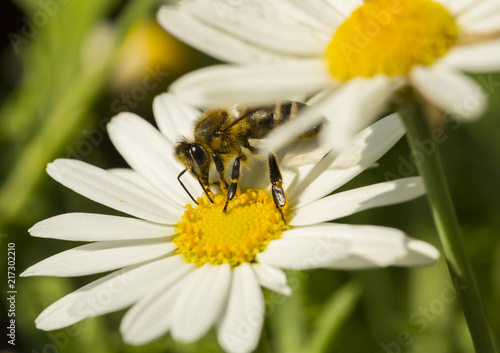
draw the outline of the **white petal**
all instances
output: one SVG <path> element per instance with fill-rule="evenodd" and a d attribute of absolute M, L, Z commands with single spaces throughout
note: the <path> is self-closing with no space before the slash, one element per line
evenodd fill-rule
<path fill-rule="evenodd" d="M 176 245 L 162 239 L 147 239 L 141 240 L 105 241 L 83 245 L 60 253 L 52 256 L 30 267 L 23 272 L 22 276 L 47 275 L 62 277 L 79 276 L 108 271 L 139 263 L 153 259 L 169 253 L 175 249 Z"/>
<path fill-rule="evenodd" d="M 326 267 L 333 262 L 338 261 L 349 256 L 349 248 L 348 244 L 337 241 L 333 238 L 331 229 L 328 229 L 328 233 L 318 231 L 317 227 L 294 228 L 285 232 L 282 238 L 270 242 L 267 248 L 264 252 L 257 254 L 257 258 L 259 262 L 279 268 L 299 270 Z"/>
<path fill-rule="evenodd" d="M 292 292 L 290 287 L 288 286 L 286 274 L 280 269 L 274 267 L 264 263 L 258 263 L 253 265 L 253 268 L 258 278 L 260 285 L 283 295 L 290 296 Z"/>
<path fill-rule="evenodd" d="M 312 98 L 308 103 L 315 102 L 306 109 L 300 112 L 296 118 L 281 126 L 273 130 L 266 138 L 264 142 L 264 148 L 270 151 L 278 151 L 285 146 L 288 146 L 295 141 L 297 137 L 314 126 L 325 120 L 323 112 L 328 110 L 330 104 L 335 94 L 337 86 L 340 82 L 333 83 L 332 81 L 331 87 Z"/>
<path fill-rule="evenodd" d="M 194 108 L 178 100 L 175 96 L 170 93 L 165 93 L 154 97 L 153 106 L 154 116 L 160 130 L 173 146 L 182 135 L 187 135 L 192 133 L 194 121 L 201 115 L 201 112 Z"/>
<path fill-rule="evenodd" d="M 477 3 L 484 1 L 482 0 L 438 0 L 437 2 L 441 3 L 442 4 L 447 8 L 449 9 L 452 14 L 452 15 L 459 16 L 462 14 L 460 13 L 465 13 Z"/>
<path fill-rule="evenodd" d="M 275 130 L 266 141 L 266 148 L 270 150 L 275 151 L 290 143 L 303 131 L 317 124 L 322 120 L 327 120 L 326 126 L 319 134 L 322 143 L 330 149 L 340 150 L 347 145 L 354 135 L 371 123 L 387 106 L 388 102 L 399 82 L 384 75 L 379 75 L 369 79 L 361 78 L 352 79 L 336 90 L 332 89 L 323 92 L 315 98 L 313 106 L 303 112 L 294 120 Z"/>
<path fill-rule="evenodd" d="M 238 63 L 277 62 L 290 62 L 299 60 L 295 56 L 291 56 L 266 49 L 261 46 L 250 43 L 234 37 L 233 35 L 220 30 L 200 21 L 186 12 L 170 7 L 161 7 L 157 15 L 157 19 L 160 25 L 169 33 L 192 46 L 222 61 Z"/>
<path fill-rule="evenodd" d="M 343 217 L 372 208 L 404 202 L 415 198 L 425 194 L 425 188 L 421 177 L 411 177 L 372 185 L 351 190 L 339 193 L 326 197 L 295 210 L 289 225 L 296 226 L 307 225 L 337 219 Z"/>
<path fill-rule="evenodd" d="M 400 82 L 399 81 L 384 75 L 378 75 L 371 78 L 356 78 L 351 80 L 336 91 L 328 105 L 323 108 L 323 113 L 329 121 L 324 130 L 320 132 L 319 136 L 323 143 L 338 151 L 344 148 L 355 135 L 370 124 L 387 108 L 389 101 Z"/>
<path fill-rule="evenodd" d="M 227 307 L 218 327 L 218 340 L 222 348 L 228 352 L 235 353 L 248 353 L 253 351 L 258 345 L 261 332 L 264 320 L 264 301 L 263 294 L 251 265 L 244 263 L 233 269 L 233 277 L 231 285 Z"/>
<path fill-rule="evenodd" d="M 396 261 L 395 265 L 398 266 L 416 267 L 427 266 L 434 264 L 440 257 L 439 251 L 433 246 L 428 243 L 419 240 L 408 238 L 406 245 L 408 252 L 406 256 Z"/>
<path fill-rule="evenodd" d="M 475 34 L 481 34 L 488 35 L 497 33 L 500 29 L 500 13 L 496 12 L 497 13 L 490 13 L 488 17 L 486 17 L 475 23 L 471 25 L 465 26 L 468 33 Z"/>
<path fill-rule="evenodd" d="M 158 223 L 177 224 L 180 215 L 179 208 L 173 208 L 171 204 L 147 190 L 124 179 L 99 168 L 77 160 L 59 159 L 47 165 L 47 172 L 50 176 L 63 185 L 84 196 L 92 200 L 125 213 L 147 220 Z"/>
<path fill-rule="evenodd" d="M 149 183 L 138 173 L 132 169 L 128 168 L 112 168 L 107 170 L 112 174 L 118 176 L 131 182 L 145 189 L 158 196 L 163 198 L 160 191 L 154 187 Z"/>
<path fill-rule="evenodd" d="M 123 318 L 120 326 L 120 330 L 126 343 L 134 345 L 142 345 L 150 342 L 158 338 L 164 334 L 171 328 L 173 311 L 176 306 L 179 299 L 179 295 L 192 276 L 197 272 L 195 264 L 188 264 L 184 263 L 183 268 L 179 270 L 185 273 L 177 282 L 171 280 L 175 277 L 170 277 L 145 295 L 127 312 Z"/>
<path fill-rule="evenodd" d="M 452 69 L 436 65 L 432 67 L 416 67 L 411 71 L 410 75 L 412 83 L 425 98 L 447 114 L 450 114 L 457 118 L 471 121 L 480 118 L 483 114 L 486 108 L 486 95 L 481 86 L 472 79 Z"/>
<path fill-rule="evenodd" d="M 479 1 L 470 9 L 458 17 L 457 21 L 460 27 L 464 29 L 465 33 L 491 33 L 499 29 L 500 29 L 500 2 L 497 0 L 488 0 L 486 1 Z"/>
<path fill-rule="evenodd" d="M 200 22 L 229 34 L 243 42 L 248 42 L 254 45 L 262 47 L 271 52 L 277 52 L 293 56 L 321 56 L 327 43 L 331 39 L 330 35 L 322 32 L 314 31 L 299 22 L 290 20 L 269 3 L 257 2 L 234 4 L 216 0 L 208 2 L 204 0 L 181 3 L 180 9 L 188 12 Z M 243 5 L 253 4 L 255 9 L 249 9 Z"/>
<path fill-rule="evenodd" d="M 182 256 L 178 255 L 155 261 L 147 264 L 121 270 L 114 273 L 114 276 L 87 291 L 75 300 L 68 310 L 71 315 L 78 316 L 82 319 L 120 310 L 128 307 L 159 287 L 164 288 L 177 282 L 187 274 L 193 267 L 187 266 Z"/>
<path fill-rule="evenodd" d="M 308 14 L 312 17 L 318 22 L 322 23 L 325 29 L 329 29 L 330 40 L 332 35 L 340 24 L 344 23 L 345 17 L 339 10 L 337 6 L 332 6 L 332 4 L 326 1 L 312 1 L 292 0 L 288 1 L 295 6 L 300 10 Z M 327 43 L 323 46 L 326 47 Z"/>
<path fill-rule="evenodd" d="M 186 192 L 178 185 L 177 177 L 180 171 L 184 168 L 174 160 L 173 153 L 173 145 L 157 130 L 145 120 L 135 115 L 128 113 L 122 113 L 112 119 L 108 126 L 109 135 L 114 145 L 130 166 L 145 178 L 149 183 L 162 192 L 164 196 L 173 201 L 177 205 L 182 207 L 190 202 L 190 199 Z M 186 178 L 185 181 L 187 188 L 195 190 L 196 183 L 190 178 Z"/>
<path fill-rule="evenodd" d="M 331 35 L 334 29 L 332 23 L 326 25 L 320 21 L 314 16 L 287 0 L 263 0 L 266 5 L 270 5 L 278 11 L 283 14 L 284 14 L 299 24 L 302 24 L 309 27 L 312 31 L 322 33 L 326 35 Z"/>
<path fill-rule="evenodd" d="M 311 138 L 293 143 L 289 148 L 280 163 L 280 167 L 283 181 L 283 187 L 285 191 L 292 189 L 297 185 L 301 183 L 304 179 L 320 160 L 330 151 L 329 147 L 319 143 L 319 139 L 314 138 Z"/>
<path fill-rule="evenodd" d="M 198 339 L 206 333 L 219 318 L 223 311 L 227 298 L 231 281 L 231 267 L 227 264 L 215 266 L 206 264 L 196 271 L 185 286 L 180 294 L 180 297 L 172 315 L 172 328 L 171 333 L 173 338 L 178 341 L 186 343 L 191 342 Z"/>
<path fill-rule="evenodd" d="M 439 259 L 440 255 L 437 249 L 430 244 L 414 239 L 408 238 L 405 245 L 407 253 L 399 259 L 394 259 L 393 263 L 388 264 L 392 266 L 403 267 L 423 267 L 432 266 Z M 375 264 L 369 257 L 360 255 L 352 255 L 352 256 L 338 262 L 329 268 L 340 270 L 345 270 L 370 269 L 376 267 L 380 267 L 380 265 Z"/>
<path fill-rule="evenodd" d="M 155 238 L 166 237 L 175 234 L 175 226 L 167 226 L 132 218 L 105 215 L 81 213 L 68 213 L 49 218 L 35 224 L 29 231 L 32 236 L 38 237 L 77 241 L 99 241 L 114 240 L 137 239 Z"/>
<path fill-rule="evenodd" d="M 79 289 L 63 297 L 45 309 L 35 320 L 37 328 L 48 331 L 59 329 L 71 325 L 88 317 L 102 314 L 120 309 L 129 305 L 136 300 L 134 291 L 147 292 L 151 287 L 154 282 L 148 283 L 141 283 L 140 287 L 133 284 L 140 282 L 144 276 L 148 276 L 154 267 L 160 267 L 164 269 L 166 263 L 175 261 L 178 256 L 168 258 L 143 265 L 131 266 L 112 273 L 86 285 Z M 75 306 L 80 310 L 75 310 Z M 87 305 L 82 306 L 83 302 Z"/>
<path fill-rule="evenodd" d="M 170 87 L 170 91 L 182 100 L 197 107 L 204 107 L 214 105 L 231 103 L 254 104 L 272 104 L 279 100 L 288 98 L 300 94 L 309 95 L 331 84 L 331 80 L 324 64 L 321 60 L 303 60 L 297 63 L 282 63 L 278 65 L 268 65 L 264 64 L 243 66 L 217 65 L 197 70 L 186 75 L 175 81 Z"/>
<path fill-rule="evenodd" d="M 231 270 L 229 265 L 214 266 L 207 264 L 196 271 L 185 286 L 180 294 L 180 298 L 173 313 L 172 335 L 176 340 L 184 342 L 190 342 L 197 339 L 207 332 L 219 317 L 222 312 L 226 298 L 228 294 L 231 278 Z"/>
<path fill-rule="evenodd" d="M 332 229 L 336 234 L 332 237 L 339 241 L 345 241 L 349 242 L 350 256 L 337 262 L 333 262 L 327 267 L 337 269 L 351 269 L 384 267 L 393 265 L 398 266 L 429 266 L 435 263 L 439 256 L 438 251 L 431 245 L 411 238 L 398 229 L 375 226 L 361 226 L 353 225 L 335 224 L 337 229 Z M 325 226 L 330 228 L 330 223 Z M 322 230 L 327 232 L 327 229 Z"/>
<path fill-rule="evenodd" d="M 384 118 L 370 126 L 354 137 L 349 146 L 337 156 L 333 154 L 328 155 L 320 161 L 303 182 L 288 193 L 289 202 L 294 208 L 299 208 L 313 201 L 317 200 L 330 193 L 350 180 L 372 165 L 383 155 L 404 135 L 405 131 L 401 123 L 397 114 L 393 114 Z"/>
<path fill-rule="evenodd" d="M 267 167 L 268 165 L 268 159 L 266 153 L 262 153 L 255 155 L 249 154 L 247 159 L 244 163 L 241 169 L 240 173 L 241 176 L 239 184 L 241 189 L 254 188 L 259 188 L 264 189 L 270 185 L 269 172 Z M 227 168 L 226 179 L 230 181 L 230 173 L 233 160 L 230 160 L 228 163 L 229 168 Z M 280 156 L 277 156 L 278 163 L 280 160 Z M 256 144 L 252 144 L 257 148 Z"/>
<path fill-rule="evenodd" d="M 337 11 L 343 15 L 343 17 L 347 19 L 357 8 L 363 4 L 363 0 L 327 0 L 327 2 L 329 2 L 331 6 L 337 9 Z"/>
<path fill-rule="evenodd" d="M 50 331 L 69 326 L 84 319 L 80 316 L 72 314 L 68 310 L 75 301 L 93 288 L 115 277 L 117 273 L 112 273 L 95 281 L 90 283 L 67 295 L 58 300 L 45 309 L 35 320 L 36 327 L 41 330 Z"/>
<path fill-rule="evenodd" d="M 480 43 L 453 47 L 441 61 L 442 64 L 456 68 L 464 71 L 478 73 L 500 70 L 500 39 L 496 39 Z"/>
<path fill-rule="evenodd" d="M 282 238 L 271 242 L 265 252 L 259 254 L 258 259 L 278 267 L 295 269 L 323 267 L 341 269 L 350 269 L 383 267 L 391 265 L 405 265 L 405 262 L 418 257 L 418 266 L 433 264 L 436 260 L 437 251 L 426 251 L 433 247 L 429 243 L 425 251 L 416 251 L 409 247 L 413 240 L 397 229 L 374 226 L 361 226 L 329 223 L 306 227 L 295 228 L 286 232 Z M 300 255 L 294 259 L 287 252 L 298 252 L 298 247 L 304 249 Z M 411 253 L 418 252 L 418 255 Z"/>
<path fill-rule="evenodd" d="M 305 130 L 310 129 L 313 125 L 305 119 L 299 115 L 297 119 L 293 120 L 285 126 L 283 126 L 284 129 L 280 132 L 274 129 L 269 138 L 263 141 L 263 145 L 268 149 L 274 151 L 279 151 L 282 146 L 287 146 L 283 142 L 290 139 L 289 146 L 283 158 L 280 162 L 280 167 L 283 178 L 283 186 L 286 191 L 293 188 L 302 182 L 307 175 L 322 158 L 330 151 L 330 147 L 320 143 L 319 139 L 315 138 L 302 139 L 298 141 L 293 141 Z M 320 119 L 317 124 L 325 124 L 324 118 L 319 112 L 318 106 L 320 106 L 325 93 L 335 90 L 331 89 L 314 96 L 305 103 L 311 106 L 306 109 L 317 109 L 318 113 L 317 117 Z M 293 126 L 296 121 L 300 126 Z M 286 133 L 285 129 L 289 129 L 290 133 Z M 313 117 L 313 121 L 317 120 Z M 276 148 L 271 147 L 276 145 Z"/>

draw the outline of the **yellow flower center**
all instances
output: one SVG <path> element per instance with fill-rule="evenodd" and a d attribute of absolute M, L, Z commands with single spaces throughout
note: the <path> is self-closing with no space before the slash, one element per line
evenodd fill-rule
<path fill-rule="evenodd" d="M 215 265 L 229 263 L 233 268 L 244 262 L 256 262 L 255 256 L 266 249 L 269 241 L 280 238 L 282 232 L 290 227 L 283 222 L 279 211 L 270 197 L 262 189 L 248 189 L 243 193 L 234 197 L 228 204 L 227 213 L 222 212 L 226 200 L 224 195 L 216 195 L 213 199 L 213 205 L 206 196 L 197 200 L 199 204 L 194 208 L 188 205 L 176 230 L 178 234 L 173 241 L 179 247 L 175 252 L 183 255 L 187 263 L 195 263 L 199 266 L 208 263 Z M 286 205 L 283 210 L 286 216 Z"/>
<path fill-rule="evenodd" d="M 430 65 L 438 58 L 442 57 L 456 41 L 458 34 L 458 28 L 449 11 L 441 5 L 431 0 L 365 0 L 364 4 L 354 11 L 350 17 L 339 27 L 327 49 L 326 55 L 331 75 L 339 80 L 348 80 L 358 76 L 365 77 L 371 77 L 378 74 L 385 74 L 391 76 L 402 74 L 408 74 L 414 65 Z"/>

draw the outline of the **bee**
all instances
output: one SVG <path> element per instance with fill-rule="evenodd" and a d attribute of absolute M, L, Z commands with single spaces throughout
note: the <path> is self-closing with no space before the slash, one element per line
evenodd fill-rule
<path fill-rule="evenodd" d="M 230 107 L 205 110 L 194 124 L 194 138 L 190 140 L 184 137 L 176 143 L 173 156 L 186 168 L 176 177 L 183 188 L 194 202 L 197 203 L 180 179 L 187 170 L 199 182 L 204 192 L 213 204 L 209 192 L 211 185 L 218 185 L 227 192 L 226 202 L 223 211 L 226 212 L 228 204 L 235 196 L 240 176 L 240 164 L 248 159 L 245 153 L 260 154 L 264 152 L 251 145 L 251 141 L 265 138 L 273 129 L 285 123 L 294 117 L 308 105 L 294 101 L 283 101 L 274 105 L 253 107 L 235 105 Z M 282 209 L 285 205 L 286 201 L 281 173 L 274 153 L 268 152 L 267 161 L 273 199 L 284 220 Z M 316 136 L 323 124 L 319 124 L 299 136 L 298 139 Z M 225 179 L 225 167 L 233 157 L 230 186 Z M 218 175 L 218 182 L 211 183 L 209 179 L 210 170 L 213 164 Z"/>

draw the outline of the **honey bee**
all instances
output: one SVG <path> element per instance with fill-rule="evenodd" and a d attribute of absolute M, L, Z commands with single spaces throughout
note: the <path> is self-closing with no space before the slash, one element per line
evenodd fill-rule
<path fill-rule="evenodd" d="M 265 138 L 269 132 L 293 118 L 296 114 L 308 105 L 294 101 L 283 101 L 274 105 L 254 107 L 236 106 L 206 110 L 197 120 L 194 125 L 194 138 L 191 140 L 184 137 L 176 144 L 174 152 L 175 158 L 186 167 L 178 176 L 178 181 L 194 202 L 197 203 L 180 179 L 187 170 L 197 179 L 208 198 L 213 203 L 209 193 L 210 187 L 218 184 L 222 189 L 227 191 L 226 202 L 223 211 L 225 212 L 228 204 L 235 196 L 240 176 L 240 164 L 247 159 L 246 151 L 256 155 L 263 152 L 249 142 Z M 284 220 L 282 209 L 286 202 L 281 173 L 274 153 L 268 152 L 267 161 L 273 199 Z M 298 139 L 316 136 L 322 126 L 321 123 L 299 136 Z M 227 162 L 234 157 L 231 174 L 231 185 L 226 182 L 224 174 Z M 209 179 L 210 170 L 213 164 L 218 175 L 218 182 L 211 183 Z"/>

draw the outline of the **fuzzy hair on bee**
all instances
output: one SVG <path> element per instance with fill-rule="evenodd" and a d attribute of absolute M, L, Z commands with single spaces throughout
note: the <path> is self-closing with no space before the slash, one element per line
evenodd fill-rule
<path fill-rule="evenodd" d="M 301 110 L 307 108 L 306 104 L 294 101 L 283 101 L 276 104 L 267 106 L 250 107 L 239 105 L 209 109 L 203 112 L 199 118 L 195 121 L 193 129 L 193 139 L 182 137 L 177 143 L 174 150 L 174 156 L 185 168 L 178 177 L 179 181 L 194 202 L 196 201 L 182 183 L 180 178 L 187 170 L 197 179 L 210 201 L 212 201 L 209 192 L 211 186 L 217 184 L 228 193 L 224 210 L 225 212 L 228 203 L 235 195 L 240 174 L 240 164 L 248 158 L 246 153 L 257 154 L 263 153 L 250 142 L 263 139 L 275 128 L 294 118 Z M 268 152 L 268 167 L 274 201 L 280 212 L 286 201 L 282 185 L 282 178 L 274 153 Z M 310 138 L 317 135 L 322 125 L 312 127 L 296 139 Z M 226 181 L 224 173 L 229 160 L 234 158 L 230 186 Z M 215 182 L 210 182 L 209 178 L 211 166 L 215 166 L 219 181 Z"/>
<path fill-rule="evenodd" d="M 222 155 L 234 155 L 238 153 L 245 142 L 248 138 L 246 137 L 248 132 L 246 119 L 236 124 L 233 123 L 246 113 L 246 109 L 242 106 L 238 110 L 235 106 L 227 109 L 221 108 L 210 109 L 204 112 L 194 124 L 194 140 L 199 143 L 205 146 L 209 146 L 211 150 L 216 151 Z"/>

